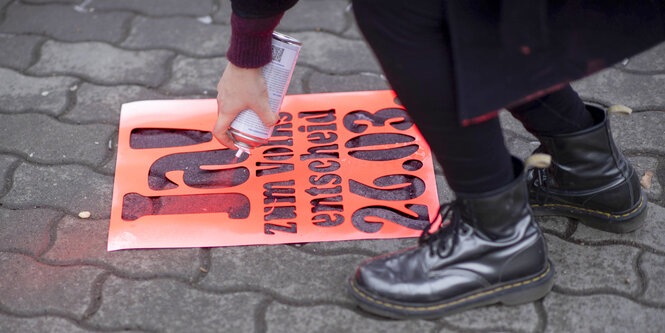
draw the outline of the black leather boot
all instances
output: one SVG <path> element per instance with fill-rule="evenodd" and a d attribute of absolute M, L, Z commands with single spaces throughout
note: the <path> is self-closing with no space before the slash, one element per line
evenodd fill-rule
<path fill-rule="evenodd" d="M 638 176 L 631 165 L 615 146 L 610 130 L 609 121 L 605 110 L 594 106 L 586 105 L 595 120 L 595 125 L 585 130 L 569 134 L 550 136 L 537 136 L 542 145 L 536 151 L 552 155 L 552 163 L 548 169 L 531 169 L 528 178 L 530 203 L 536 215 L 560 215 L 574 218 L 591 227 L 610 232 L 621 233 L 633 231 L 643 225 L 646 214 L 647 201 L 641 188 Z"/>
<path fill-rule="evenodd" d="M 552 287 L 553 267 L 547 258 L 545 241 L 528 205 L 525 178 L 520 161 L 515 161 L 517 178 L 510 184 L 497 190 L 480 195 L 457 194 L 457 200 L 442 207 L 438 221 L 449 220 L 448 224 L 433 232 L 428 228 L 423 232 L 418 246 L 390 254 L 371 259 L 361 264 L 349 282 L 351 294 L 358 300 L 361 307 L 373 313 L 394 318 L 436 317 L 487 304 L 500 303 L 512 305 L 534 301 L 544 296 Z"/>

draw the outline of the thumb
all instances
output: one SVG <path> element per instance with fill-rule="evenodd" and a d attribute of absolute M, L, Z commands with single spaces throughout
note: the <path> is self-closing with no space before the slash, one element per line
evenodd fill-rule
<path fill-rule="evenodd" d="M 252 105 L 252 109 L 259 117 L 265 126 L 270 127 L 275 125 L 278 121 L 278 115 L 272 111 L 269 104 L 267 100 L 262 102 Z"/>

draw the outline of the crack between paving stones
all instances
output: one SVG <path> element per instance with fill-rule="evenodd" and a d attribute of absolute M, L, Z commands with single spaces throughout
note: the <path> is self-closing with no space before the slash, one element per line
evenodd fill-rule
<path fill-rule="evenodd" d="M 487 333 L 502 332 L 524 333 L 524 331 L 511 328 L 503 326 L 490 327 L 486 328 L 470 328 L 451 323 L 449 320 L 444 319 L 440 319 L 440 323 L 442 323 L 442 327 L 456 331 L 461 332 Z M 495 304 L 490 306 L 496 306 Z"/>
<path fill-rule="evenodd" d="M 117 143 L 119 132 L 117 129 L 104 141 L 109 144 L 104 146 L 107 146 L 105 156 L 100 163 L 96 166 L 96 170 L 101 173 L 105 171 L 100 170 L 113 160 L 114 157 L 117 153 Z M 114 176 L 114 171 L 110 173 Z M 109 145 L 111 148 L 109 149 Z"/>
<path fill-rule="evenodd" d="M 617 67 L 611 67 L 611 68 L 623 73 L 638 76 L 646 76 L 661 75 L 665 74 L 665 69 L 655 70 L 638 70 L 625 68 Z"/>
<path fill-rule="evenodd" d="M 73 217 L 80 218 L 78 217 L 79 211 L 70 211 L 62 207 L 56 206 L 39 204 L 17 205 L 9 204 L 5 202 L 0 202 L 0 208 L 2 208 L 19 211 L 20 210 L 45 209 L 49 209 L 58 212 L 60 212 Z M 106 220 L 110 220 L 110 212 L 109 215 L 101 216 L 95 216 L 89 219 L 91 221 Z"/>
<path fill-rule="evenodd" d="M 0 155 L 6 155 L 15 157 L 20 159 L 27 164 L 31 164 L 39 166 L 78 166 L 87 168 L 91 171 L 97 174 L 105 176 L 109 176 L 109 174 L 102 173 L 97 170 L 97 166 L 93 164 L 77 161 L 67 159 L 60 161 L 55 162 L 43 161 L 36 160 L 29 157 L 29 155 L 19 151 L 4 150 L 0 150 Z"/>
<path fill-rule="evenodd" d="M 82 81 L 78 80 L 71 85 L 70 86 L 66 93 L 66 102 L 64 108 L 55 117 L 55 119 L 60 120 L 74 109 L 78 102 L 78 89 L 82 83 Z M 76 87 L 76 89 L 72 90 L 72 87 Z"/>
<path fill-rule="evenodd" d="M 633 262 L 633 268 L 639 280 L 639 288 L 637 292 L 637 297 L 644 297 L 647 290 L 648 284 L 648 278 L 645 272 L 642 268 L 642 264 L 644 259 L 645 251 L 641 250 Z"/>
<path fill-rule="evenodd" d="M 286 247 L 295 251 L 317 256 L 326 257 L 338 256 L 347 255 L 356 255 L 370 257 L 375 257 L 381 254 L 373 251 L 354 247 L 338 249 L 313 249 L 289 245 Z"/>
<path fill-rule="evenodd" d="M 534 302 L 534 307 L 538 317 L 538 322 L 536 327 L 534 331 L 534 333 L 540 333 L 545 332 L 548 322 L 548 317 L 544 304 L 544 297 Z"/>
<path fill-rule="evenodd" d="M 159 89 L 163 89 L 163 86 L 170 82 L 173 77 L 173 68 L 175 60 L 178 56 L 178 54 L 174 54 L 167 59 L 166 60 L 163 67 L 169 68 L 165 71 L 165 76 L 163 80 L 158 84 L 153 88 Z"/>
<path fill-rule="evenodd" d="M 640 299 L 635 296 L 628 293 L 610 288 L 594 288 L 582 291 L 578 290 L 574 290 L 560 286 L 555 283 L 551 291 L 559 294 L 576 297 L 599 296 L 614 296 L 622 298 L 637 304 L 652 308 L 665 309 L 665 303 L 656 302 L 645 300 Z"/>
<path fill-rule="evenodd" d="M 133 25 L 135 20 L 138 15 L 134 14 L 135 15 L 130 15 L 122 22 L 121 27 L 121 31 L 122 29 L 121 35 L 115 43 L 116 45 L 120 45 L 126 41 L 129 37 L 130 36 L 133 29 Z"/>
<path fill-rule="evenodd" d="M 96 313 L 101 308 L 103 300 L 103 286 L 106 281 L 111 274 L 108 272 L 102 272 L 94 279 L 91 287 L 90 294 L 90 303 L 87 308 L 84 312 L 82 316 L 82 320 L 87 320 Z"/>
<path fill-rule="evenodd" d="M 268 326 L 267 319 L 266 317 L 269 306 L 273 303 L 272 299 L 268 298 L 260 302 L 256 307 L 254 314 L 254 333 L 262 333 L 267 332 Z"/>
<path fill-rule="evenodd" d="M 4 184 L 3 188 L 0 188 L 0 199 L 1 199 L 10 192 L 13 186 L 14 182 L 14 176 L 15 172 L 18 168 L 24 161 L 22 158 L 12 155 L 8 155 L 12 157 L 18 158 L 17 160 L 11 163 L 3 175 L 5 184 Z M 0 207 L 2 207 L 2 203 L 0 201 Z M 0 155 L 6 155 L 1 153 L 0 153 Z"/>
<path fill-rule="evenodd" d="M 210 271 L 212 263 L 212 259 L 211 248 L 199 248 L 199 266 L 192 277 L 190 279 L 190 283 L 197 284 L 201 282 L 207 276 Z"/>
<path fill-rule="evenodd" d="M 48 233 L 48 241 L 46 245 L 41 249 L 33 255 L 37 258 L 42 256 L 52 249 L 55 244 L 57 240 L 57 229 L 61 221 L 68 215 L 62 212 L 50 221 L 47 227 Z"/>

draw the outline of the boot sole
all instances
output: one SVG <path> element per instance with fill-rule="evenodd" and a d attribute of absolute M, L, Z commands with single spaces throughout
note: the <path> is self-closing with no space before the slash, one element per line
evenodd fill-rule
<path fill-rule="evenodd" d="M 436 318 L 464 311 L 476 307 L 498 303 L 509 305 L 516 305 L 533 302 L 545 296 L 552 289 L 554 271 L 552 263 L 548 260 L 544 270 L 531 276 L 506 282 L 453 298 L 430 303 L 400 302 L 372 295 L 356 284 L 353 276 L 349 281 L 350 294 L 359 302 L 359 306 L 368 312 L 385 317 L 397 319 L 424 318 Z"/>
<path fill-rule="evenodd" d="M 634 231 L 640 228 L 646 223 L 647 207 L 647 201 L 645 195 L 642 193 L 640 200 L 635 206 L 626 213 L 616 214 L 563 204 L 543 204 L 545 205 L 532 204 L 531 207 L 535 216 L 552 216 L 552 215 L 569 217 L 577 220 L 581 223 L 586 225 L 592 228 L 614 233 L 626 233 Z"/>

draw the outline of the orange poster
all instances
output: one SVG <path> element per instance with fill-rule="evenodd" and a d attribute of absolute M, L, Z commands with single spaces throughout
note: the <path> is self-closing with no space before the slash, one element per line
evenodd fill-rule
<path fill-rule="evenodd" d="M 409 237 L 418 236 L 439 207 L 431 153 L 428 146 L 402 107 L 395 103 L 393 91 L 296 95 L 285 97 L 279 120 L 269 144 L 253 149 L 251 154 L 234 159 L 236 151 L 225 148 L 215 140 L 210 132 L 217 115 L 216 100 L 141 101 L 123 105 L 120 123 L 117 161 L 107 250 L 142 248 L 203 247 Z"/>

